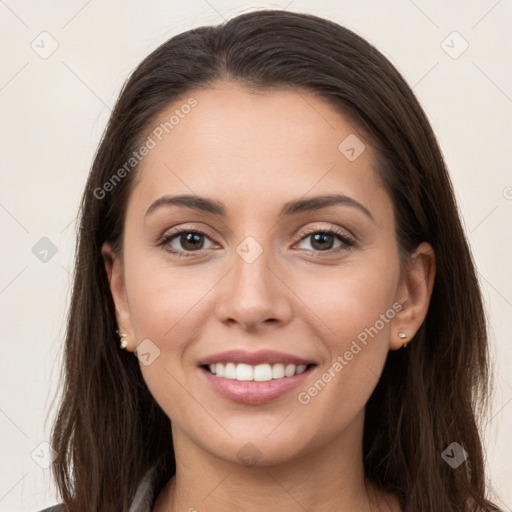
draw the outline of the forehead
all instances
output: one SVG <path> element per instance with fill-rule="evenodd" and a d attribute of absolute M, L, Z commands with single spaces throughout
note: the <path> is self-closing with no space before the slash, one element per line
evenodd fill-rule
<path fill-rule="evenodd" d="M 155 143 L 154 147 L 140 164 L 133 192 L 133 201 L 142 205 L 154 200 L 162 194 L 183 193 L 223 198 L 223 202 L 235 201 L 238 209 L 262 208 L 271 205 L 280 206 L 290 197 L 297 198 L 308 194 L 343 193 L 352 196 L 358 200 L 389 202 L 375 169 L 376 159 L 372 149 L 357 128 L 324 100 L 310 93 L 285 90 L 253 91 L 238 85 L 222 84 L 211 88 L 191 91 L 187 96 L 169 106 L 157 116 L 149 132 Z"/>

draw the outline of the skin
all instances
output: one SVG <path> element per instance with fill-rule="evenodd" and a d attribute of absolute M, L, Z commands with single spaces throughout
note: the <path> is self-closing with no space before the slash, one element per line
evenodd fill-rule
<path fill-rule="evenodd" d="M 402 347 L 398 332 L 405 332 L 410 342 L 426 316 L 435 274 L 435 256 L 429 244 L 421 244 L 401 273 L 392 203 L 375 170 L 376 156 L 369 144 L 356 160 L 350 161 L 337 147 L 350 133 L 365 141 L 356 128 L 321 99 L 308 93 L 277 90 L 271 92 L 251 91 L 237 84 L 225 83 L 189 94 L 199 103 L 143 160 L 127 206 L 124 251 L 116 255 L 106 243 L 102 250 L 120 328 L 127 336 L 130 351 L 149 338 L 161 353 L 148 367 L 141 363 L 141 372 L 154 398 L 171 420 L 178 472 L 159 495 L 153 511 L 256 511 L 267 510 L 308 511 L 401 510 L 397 500 L 365 482 L 362 457 L 362 438 L 365 406 L 381 374 L 388 351 Z M 220 395 L 198 376 L 198 359 L 233 348 L 251 351 L 274 349 L 318 363 L 304 385 L 264 405 L 237 404 Z M 378 320 L 395 302 L 404 306 L 308 404 L 300 403 L 296 395 L 312 386 L 352 344 L 359 334 Z M 333 193 L 348 195 L 370 211 L 373 219 L 356 207 L 340 204 L 283 218 L 277 215 L 285 202 Z M 228 211 L 226 217 L 173 205 L 164 206 L 144 217 L 150 205 L 164 194 L 194 194 L 222 202 Z M 162 236 L 180 228 L 206 230 L 210 234 L 196 242 L 197 252 L 178 235 L 165 246 L 192 255 L 180 258 L 157 245 Z M 344 245 L 334 236 L 319 247 L 312 234 L 334 227 L 353 237 L 357 244 L 334 254 L 333 250 Z M 249 264 L 235 249 L 250 235 L 263 252 Z M 250 441 L 260 457 L 255 465 L 246 465 L 236 454 Z M 153 124 L 167 120 L 182 101 L 170 106 Z"/>

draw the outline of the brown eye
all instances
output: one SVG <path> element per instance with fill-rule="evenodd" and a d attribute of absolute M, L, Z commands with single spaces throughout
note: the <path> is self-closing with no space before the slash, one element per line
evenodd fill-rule
<path fill-rule="evenodd" d="M 331 249 L 334 242 L 335 242 L 335 238 L 333 235 L 322 233 L 317 233 L 311 236 L 311 244 L 314 249 L 321 250 L 327 250 Z"/>
<path fill-rule="evenodd" d="M 330 254 L 334 254 L 344 250 L 346 250 L 355 245 L 354 240 L 341 231 L 335 229 L 321 230 L 316 230 L 308 233 L 302 237 L 301 242 L 303 242 L 309 239 L 311 248 L 304 248 L 307 250 L 318 252 L 322 252 Z M 338 241 L 340 245 L 333 246 Z"/>
<path fill-rule="evenodd" d="M 204 239 L 200 238 L 204 235 L 194 232 L 190 232 L 188 233 L 184 233 L 180 234 L 178 238 L 181 245 L 185 250 L 197 250 L 202 248 L 204 244 Z"/>
<path fill-rule="evenodd" d="M 209 236 L 204 232 L 199 230 L 185 229 L 181 229 L 165 236 L 158 245 L 162 246 L 169 252 L 178 256 L 193 256 L 193 253 L 198 253 L 209 247 L 205 247 L 205 239 L 210 241 L 212 247 L 214 245 Z"/>

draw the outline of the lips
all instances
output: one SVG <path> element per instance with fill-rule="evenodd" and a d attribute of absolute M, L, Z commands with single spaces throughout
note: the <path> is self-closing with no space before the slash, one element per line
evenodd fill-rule
<path fill-rule="evenodd" d="M 206 357 L 199 361 L 198 375 L 217 393 L 233 402 L 249 405 L 259 405 L 276 399 L 288 393 L 305 382 L 316 370 L 317 364 L 311 360 L 285 353 L 273 351 L 261 351 L 252 353 L 238 350 L 233 350 Z M 226 376 L 226 371 L 231 372 L 236 368 L 235 373 Z M 219 368 L 223 368 L 220 376 L 216 374 Z M 272 375 L 268 374 L 271 367 Z"/>
<path fill-rule="evenodd" d="M 245 364 L 253 366 L 264 364 L 268 364 L 273 365 L 279 363 L 286 365 L 293 364 L 297 366 L 304 365 L 317 364 L 312 360 L 308 360 L 294 355 L 276 351 L 266 350 L 255 352 L 251 352 L 239 350 L 231 350 L 205 357 L 198 362 L 199 366 L 207 366 L 218 363 L 225 364 L 229 363 L 240 364 Z"/>

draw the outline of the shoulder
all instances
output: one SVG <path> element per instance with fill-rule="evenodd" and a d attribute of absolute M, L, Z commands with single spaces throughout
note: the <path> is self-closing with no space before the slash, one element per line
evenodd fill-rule
<path fill-rule="evenodd" d="M 129 512 L 150 512 L 153 499 L 153 489 L 151 484 L 155 474 L 156 468 L 154 467 L 147 471 L 139 484 L 135 494 L 134 499 L 131 505 Z M 39 511 L 37 512 L 66 512 L 67 510 L 64 504 L 60 503 Z"/>

